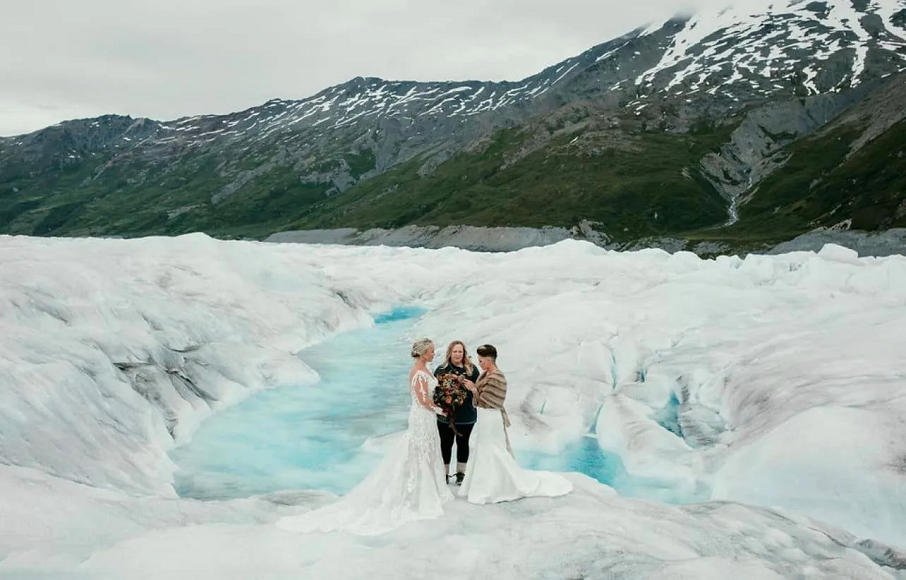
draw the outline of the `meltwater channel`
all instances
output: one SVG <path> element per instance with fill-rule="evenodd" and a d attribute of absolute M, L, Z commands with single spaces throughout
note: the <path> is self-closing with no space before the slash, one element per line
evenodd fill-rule
<path fill-rule="evenodd" d="M 424 311 L 417 308 L 401 307 L 375 316 L 375 326 L 343 333 L 299 353 L 300 357 L 320 375 L 321 381 L 314 385 L 280 387 L 257 393 L 235 406 L 218 413 L 204 421 L 187 445 L 177 448 L 169 454 L 178 467 L 174 480 L 180 496 L 201 499 L 231 499 L 287 490 L 314 489 L 343 494 L 359 483 L 380 460 L 381 438 L 405 430 L 410 402 L 407 385 L 412 327 Z M 578 471 L 615 487 L 622 494 L 679 502 L 670 489 L 651 481 L 643 482 L 628 477 L 619 458 L 601 450 L 595 437 L 588 436 L 554 455 L 516 449 L 517 460 L 523 467 L 559 471 Z M 438 344 L 434 364 L 441 364 L 446 345 Z"/>

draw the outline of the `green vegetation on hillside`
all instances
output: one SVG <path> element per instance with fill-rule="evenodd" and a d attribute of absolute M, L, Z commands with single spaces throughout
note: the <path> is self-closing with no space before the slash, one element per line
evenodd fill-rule
<path fill-rule="evenodd" d="M 310 212 L 284 229 L 351 227 L 396 228 L 411 224 L 444 226 L 453 224 L 530 226 L 574 226 L 584 219 L 600 222 L 602 230 L 619 238 L 659 234 L 720 223 L 725 217 L 725 202 L 699 172 L 698 160 L 709 151 L 717 151 L 731 130 L 724 128 L 691 135 L 641 133 L 629 137 L 630 147 L 608 147 L 606 135 L 588 153 L 589 145 L 571 145 L 575 133 L 555 138 L 540 149 L 510 164 L 506 163 L 525 145 L 529 135 L 512 128 L 497 132 L 482 151 L 462 152 L 438 166 L 432 174 L 422 178 L 417 173 L 424 160 L 415 159 L 375 178 L 360 183 L 349 190 L 312 207 Z"/>
<path fill-rule="evenodd" d="M 901 121 L 848 157 L 853 141 L 864 132 L 864 127 L 847 125 L 803 139 L 791 145 L 786 153 L 790 156 L 785 164 L 757 187 L 751 200 L 740 208 L 740 221 L 720 234 L 733 239 L 754 239 L 783 240 L 821 226 L 828 227 L 850 219 L 852 229 L 873 230 L 906 226 L 906 121 Z"/>
<path fill-rule="evenodd" d="M 97 174 L 106 159 L 92 158 L 68 168 L 46 173 L 38 181 L 22 177 L 0 185 L 0 221 L 7 232 L 40 235 L 122 235 L 175 234 L 198 231 L 221 237 L 263 237 L 277 230 L 331 227 L 399 227 L 410 224 L 443 226 L 453 224 L 532 226 L 574 226 L 584 219 L 600 222 L 603 230 L 618 239 L 663 234 L 720 223 L 725 214 L 725 203 L 698 170 L 698 160 L 709 151 L 716 151 L 729 135 L 729 129 L 724 128 L 679 135 L 656 132 L 594 134 L 581 145 L 574 142 L 579 132 L 560 135 L 520 159 L 520 151 L 531 138 L 530 133 L 511 128 L 494 133 L 484 147 L 461 153 L 439 165 L 431 175 L 419 176 L 422 159 L 412 160 L 337 195 L 329 183 L 303 183 L 291 165 L 279 165 L 254 178 L 216 205 L 210 199 L 232 180 L 218 172 L 225 160 L 213 154 L 178 159 L 178 163 L 150 165 L 114 163 Z M 375 169 L 375 153 L 366 150 L 342 156 L 354 177 Z M 232 160 L 243 168 L 250 167 L 241 160 Z"/>
<path fill-rule="evenodd" d="M 346 227 L 396 228 L 408 225 L 571 226 L 588 219 L 617 242 L 652 236 L 670 236 L 721 242 L 733 249 L 752 249 L 784 240 L 813 228 L 851 220 L 853 229 L 906 227 L 906 121 L 902 121 L 849 157 L 851 145 L 865 129 L 847 124 L 792 143 L 783 153 L 788 161 L 761 184 L 740 208 L 740 221 L 731 227 L 720 227 L 726 219 L 726 203 L 701 173 L 699 159 L 726 143 L 733 128 L 702 125 L 689 135 L 624 129 L 592 130 L 577 122 L 575 131 L 561 129 L 552 139 L 518 128 L 497 131 L 487 140 L 444 161 L 425 177 L 418 174 L 426 159 L 415 158 L 338 194 L 332 183 L 304 182 L 292 164 L 277 165 L 251 178 L 218 204 L 211 198 L 237 179 L 236 171 L 254 171 L 273 158 L 267 150 L 236 159 L 223 152 L 202 152 L 149 162 L 140 157 L 123 163 L 102 154 L 87 155 L 82 161 L 40 172 L 10 171 L 0 176 L 0 233 L 40 235 L 169 235 L 200 231 L 219 237 L 261 238 L 280 230 Z M 367 149 L 326 156 L 319 167 L 326 173 L 345 165 L 356 178 L 375 169 L 375 153 Z M 234 168 L 228 177 L 223 167 Z"/>

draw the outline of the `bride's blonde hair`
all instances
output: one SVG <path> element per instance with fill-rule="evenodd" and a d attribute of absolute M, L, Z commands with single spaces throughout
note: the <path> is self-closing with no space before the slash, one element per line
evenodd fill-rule
<path fill-rule="evenodd" d="M 429 348 L 433 343 L 430 339 L 426 338 L 421 338 L 414 342 L 411 348 L 410 354 L 412 358 L 418 358 L 422 356 Z"/>
<path fill-rule="evenodd" d="M 474 369 L 474 364 L 470 358 L 466 346 L 462 341 L 454 340 L 447 347 L 445 359 L 445 365 L 448 366 L 452 365 L 451 359 L 453 348 L 458 345 L 462 347 L 463 351 L 463 363 L 462 365 L 470 375 Z"/>

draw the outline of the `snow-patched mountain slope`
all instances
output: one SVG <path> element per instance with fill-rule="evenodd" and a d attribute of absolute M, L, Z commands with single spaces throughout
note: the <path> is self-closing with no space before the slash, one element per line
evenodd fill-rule
<path fill-rule="evenodd" d="M 718 224 L 715 193 L 729 202 L 728 224 L 737 219 L 740 201 L 784 162 L 783 147 L 821 127 L 878 88 L 880 79 L 906 68 L 906 1 L 873 2 L 830 0 L 823 2 L 782 2 L 703 11 L 691 18 L 676 18 L 628 33 L 518 82 L 413 82 L 358 78 L 301 100 L 275 100 L 238 113 L 185 118 L 167 122 L 111 116 L 63 123 L 36 133 L 0 141 L 0 231 L 37 235 L 60 234 L 122 235 L 200 231 L 222 235 L 264 235 L 283 229 L 338 227 L 397 227 L 410 224 L 438 225 L 440 212 L 434 202 L 418 205 L 420 182 L 459 153 L 464 164 L 447 164 L 454 184 L 465 184 L 475 176 L 508 169 L 527 156 L 565 155 L 565 164 L 513 192 L 494 184 L 501 197 L 511 199 L 526 192 L 556 207 L 546 225 L 573 227 L 582 218 L 596 221 L 609 236 L 625 231 L 627 237 L 684 232 Z M 631 216 L 616 220 L 600 185 L 624 182 L 604 176 L 581 183 L 597 166 L 587 161 L 611 149 L 631 149 L 638 159 L 663 158 L 658 138 L 699 132 L 699 128 L 716 140 L 709 153 L 684 156 L 655 184 L 644 164 L 629 164 L 626 194 L 639 197 Z M 538 225 L 535 214 L 503 219 L 468 210 L 455 218 L 464 225 Z M 694 198 L 681 201 L 671 193 L 670 210 L 649 211 L 662 184 L 675 189 L 694 189 Z M 495 167 L 479 168 L 488 142 L 507 142 Z M 670 225 L 656 216 L 681 216 L 689 203 L 709 221 L 678 219 Z M 412 211 L 370 211 L 386 202 L 389 194 Z M 562 183 L 594 203 L 551 194 Z M 566 133 L 579 140 L 575 147 L 559 148 L 555 140 Z M 526 163 L 507 175 L 507 184 L 530 172 Z M 366 208 L 369 219 L 357 219 L 347 203 Z M 357 197 L 332 198 L 358 185 Z M 729 139 L 722 130 L 737 125 Z"/>
<path fill-rule="evenodd" d="M 809 95 L 854 86 L 866 79 L 906 67 L 906 0 L 887 0 L 870 4 L 838 0 L 815 2 L 789 0 L 770 4 L 749 2 L 718 9 L 704 10 L 685 21 L 673 19 L 635 31 L 566 60 L 522 81 L 501 83 L 469 82 L 423 83 L 386 81 L 379 79 L 355 79 L 305 100 L 271 102 L 227 123 L 223 128 L 203 132 L 198 139 L 239 133 L 258 127 L 258 140 L 284 127 L 306 124 L 334 130 L 369 117 L 393 117 L 414 125 L 416 117 L 464 117 L 522 105 L 552 93 L 569 101 L 573 80 L 589 74 L 607 91 L 634 88 L 646 93 L 667 90 L 688 94 L 701 90 L 710 95 L 722 93 L 732 98 L 751 98 L 789 90 L 791 80 L 801 84 Z M 164 126 L 173 132 L 188 131 L 195 118 Z M 659 58 L 653 66 L 645 67 L 651 58 Z M 653 35 L 653 43 L 646 43 L 644 37 Z"/>
<path fill-rule="evenodd" d="M 886 0 L 870 3 L 845 0 L 764 2 L 758 1 L 704 10 L 689 18 L 673 18 L 630 32 L 518 82 L 420 82 L 357 78 L 301 100 L 275 99 L 257 107 L 226 115 L 205 115 L 162 122 L 139 120 L 139 130 L 130 122 L 101 142 L 119 148 L 131 148 L 141 144 L 202 147 L 215 143 L 243 142 L 247 147 L 266 142 L 289 131 L 316 137 L 379 120 L 393 120 L 384 130 L 419 133 L 435 132 L 431 137 L 441 138 L 471 117 L 486 114 L 518 119 L 579 98 L 588 99 L 610 92 L 661 100 L 669 93 L 681 93 L 688 98 L 700 90 L 703 96 L 721 95 L 737 102 L 762 98 L 797 88 L 810 95 L 850 87 L 864 80 L 906 67 L 906 0 Z M 7 148 L 30 147 L 55 141 L 30 135 L 2 140 Z M 85 147 L 96 148 L 100 143 L 74 137 L 61 145 L 70 148 L 69 156 L 76 158 Z M 112 116 L 73 125 L 74 132 L 88 131 L 120 118 Z M 454 119 L 457 123 L 438 128 L 436 119 Z"/>
<path fill-rule="evenodd" d="M 877 2 L 842 0 L 811 1 L 791 0 L 769 3 L 759 0 L 755 2 L 741 2 L 718 9 L 705 10 L 693 16 L 674 37 L 659 63 L 635 79 L 637 85 L 652 83 L 670 90 L 684 83 L 690 91 L 703 89 L 712 94 L 729 85 L 748 83 L 768 93 L 774 88 L 782 88 L 778 81 L 792 74 L 800 75 L 809 95 L 854 86 L 874 73 L 873 66 L 906 67 L 906 3 L 901 0 L 882 0 Z"/>
<path fill-rule="evenodd" d="M 906 67 L 906 0 L 885 0 L 873 2 L 787 0 L 770 3 L 759 0 L 703 10 L 689 18 L 672 18 L 628 33 L 517 82 L 435 82 L 389 81 L 376 78 L 357 78 L 301 100 L 275 99 L 257 107 L 231 114 L 189 117 L 158 124 L 159 130 L 141 137 L 157 143 L 178 142 L 197 146 L 233 139 L 260 141 L 284 130 L 314 129 L 320 134 L 378 118 L 394 118 L 401 128 L 412 127 L 424 118 L 461 118 L 513 109 L 531 110 L 543 96 L 562 103 L 576 97 L 572 89 L 593 80 L 599 92 L 624 90 L 663 99 L 665 90 L 689 95 L 698 91 L 743 100 L 790 90 L 792 81 L 800 85 L 808 95 L 851 87 L 867 79 Z M 133 145 L 135 137 L 123 134 L 122 140 Z"/>

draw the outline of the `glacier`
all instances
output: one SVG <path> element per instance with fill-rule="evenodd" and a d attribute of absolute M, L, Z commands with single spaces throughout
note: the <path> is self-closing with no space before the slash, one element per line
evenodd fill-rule
<path fill-rule="evenodd" d="M 652 250 L 618 253 L 575 240 L 508 253 L 222 241 L 198 235 L 130 240 L 0 238 L 0 578 L 170 578 L 420 577 L 440 571 L 453 579 L 488 574 L 503 578 L 905 578 L 906 569 L 906 372 L 902 360 L 902 329 L 906 320 L 906 257 L 861 258 L 851 250 L 828 244 L 821 251 L 702 260 L 692 253 Z M 568 497 L 483 506 L 454 502 L 444 520 L 417 523 L 375 539 L 336 534 L 295 535 L 276 529 L 274 521 L 333 500 L 329 491 L 293 488 L 213 502 L 178 496 L 172 454 L 188 443 L 203 421 L 268 388 L 317 390 L 320 376 L 305 360 L 305 351 L 352 330 L 375 326 L 374 315 L 401 304 L 425 310 L 408 333 L 432 337 L 440 346 L 455 338 L 470 344 L 495 343 L 512 386 L 507 401 L 516 453 L 555 456 L 591 442 L 620 461 L 629 477 L 656 479 L 672 492 L 705 500 L 683 506 L 625 496 L 583 474 L 569 473 L 578 491 Z M 375 431 L 361 452 L 378 456 L 389 435 Z"/>
<path fill-rule="evenodd" d="M 397 307 L 374 315 L 376 325 L 342 333 L 301 351 L 297 354 L 319 374 L 318 388 L 278 388 L 261 391 L 206 420 L 193 435 L 190 443 L 180 446 L 169 454 L 179 469 L 175 473 L 176 489 L 181 496 L 203 499 L 226 499 L 258 495 L 293 488 L 311 488 L 341 494 L 347 492 L 374 468 L 381 454 L 373 452 L 377 444 L 406 429 L 410 399 L 408 391 L 399 387 L 399 376 L 408 376 L 411 360 L 398 355 L 412 347 L 408 331 L 424 310 L 416 308 Z"/>

